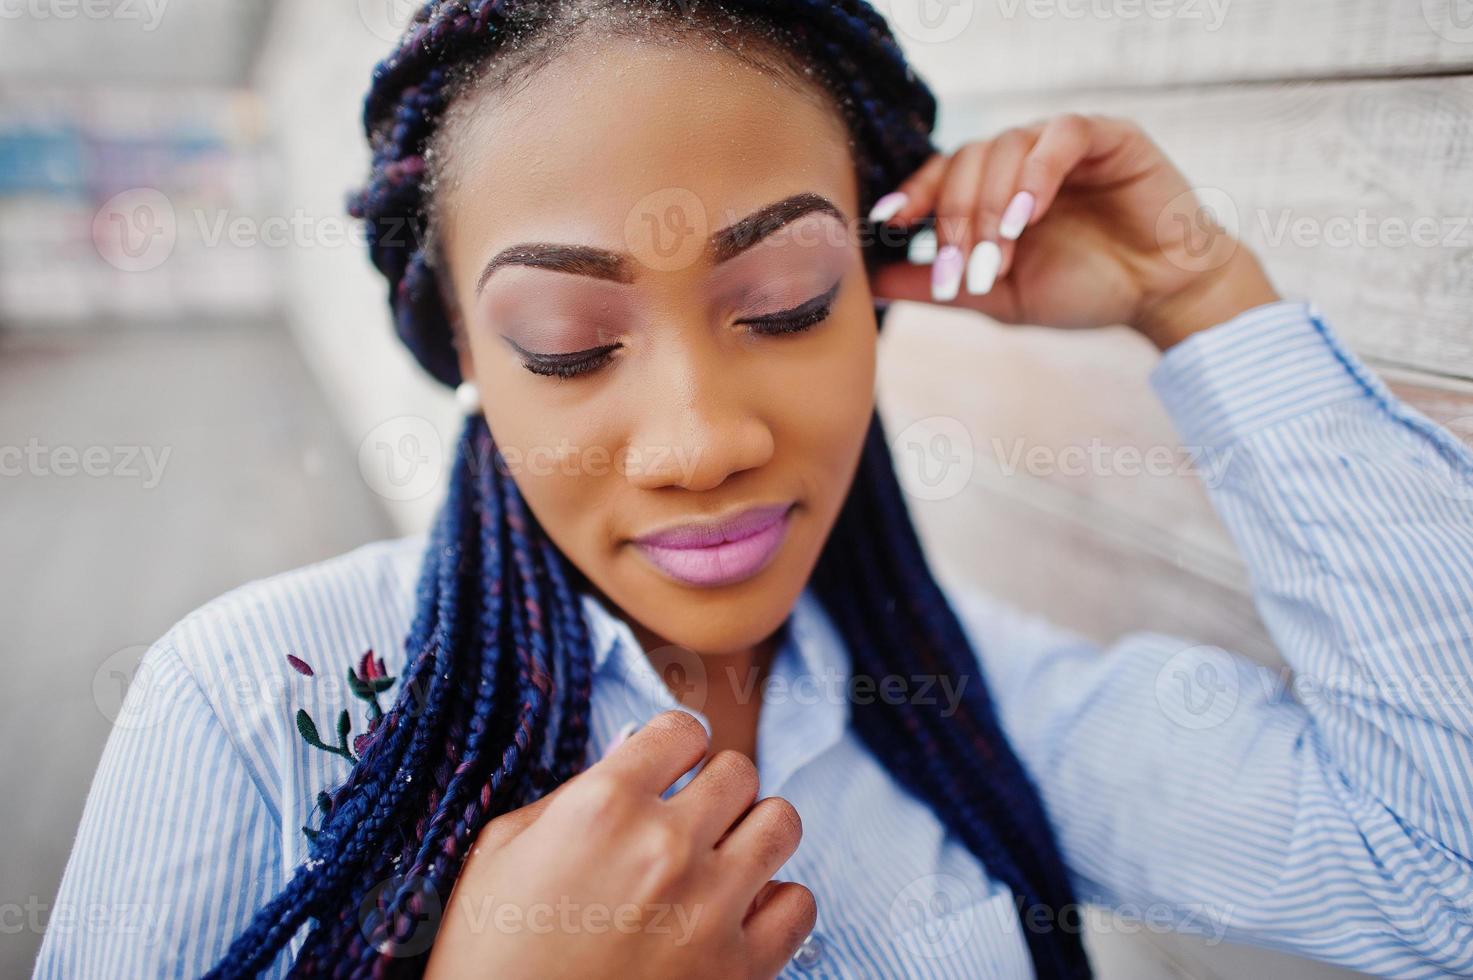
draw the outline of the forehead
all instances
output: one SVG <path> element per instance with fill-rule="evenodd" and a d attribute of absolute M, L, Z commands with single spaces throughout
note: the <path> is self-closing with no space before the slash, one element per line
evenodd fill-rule
<path fill-rule="evenodd" d="M 704 228 L 715 229 L 787 194 L 809 191 L 829 197 L 852 214 L 857 206 L 856 179 L 846 131 L 836 111 L 787 80 L 759 70 L 728 53 L 689 43 L 662 44 L 619 38 L 589 38 L 538 71 L 524 84 L 468 102 L 451 137 L 449 171 L 439 201 L 447 250 L 456 265 L 507 243 L 532 238 L 619 247 L 631 222 L 669 217 L 671 207 L 701 209 Z"/>

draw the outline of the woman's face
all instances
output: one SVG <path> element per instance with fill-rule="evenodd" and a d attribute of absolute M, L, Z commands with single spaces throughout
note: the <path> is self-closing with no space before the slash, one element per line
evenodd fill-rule
<path fill-rule="evenodd" d="M 723 52 L 592 38 L 536 73 L 531 85 L 469 103 L 453 130 L 439 204 L 443 251 L 466 344 L 461 370 L 478 384 L 488 425 L 529 507 L 558 547 L 644 636 L 709 654 L 740 653 L 779 627 L 806 582 L 850 486 L 872 409 L 877 323 L 853 224 L 858 206 L 855 172 L 840 119 L 820 103 Z M 639 540 L 682 524 L 706 524 L 756 509 L 745 523 L 694 534 Z"/>

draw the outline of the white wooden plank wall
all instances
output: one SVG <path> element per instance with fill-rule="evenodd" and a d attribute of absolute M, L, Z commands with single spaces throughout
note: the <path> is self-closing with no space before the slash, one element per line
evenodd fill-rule
<path fill-rule="evenodd" d="M 1284 295 L 1314 299 L 1362 356 L 1408 401 L 1473 444 L 1473 0 L 956 0 L 923 16 L 916 0 L 880 2 L 914 63 L 943 99 L 937 140 L 946 148 L 1061 111 L 1101 112 L 1137 118 L 1213 201 L 1260 256 Z M 1156 629 L 1238 650 L 1267 664 L 1281 663 L 1248 595 L 1245 569 L 1194 472 L 1184 464 L 1171 423 L 1145 383 L 1156 351 L 1124 328 L 1082 333 L 999 326 L 977 316 L 903 304 L 891 313 L 881 356 L 881 403 L 892 437 L 961 432 L 970 476 L 953 496 L 910 502 L 937 566 L 1106 643 L 1133 629 Z M 1101 975 L 1108 978 L 1326 978 L 1356 975 L 1262 950 L 1206 945 L 1191 938 L 1098 928 L 1091 937 Z M 1107 465 L 1070 467 L 1069 447 L 1078 461 L 1092 448 Z M 1029 466 L 1027 451 L 1041 447 L 1045 463 Z"/>

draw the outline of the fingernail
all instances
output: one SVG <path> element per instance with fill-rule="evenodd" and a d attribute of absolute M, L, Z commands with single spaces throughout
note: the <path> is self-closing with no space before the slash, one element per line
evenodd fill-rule
<path fill-rule="evenodd" d="M 973 249 L 967 264 L 967 288 L 969 293 L 975 295 L 986 295 L 993 287 L 1002 259 L 1000 247 L 993 241 L 984 241 L 977 244 Z"/>
<path fill-rule="evenodd" d="M 1034 211 L 1036 199 L 1030 192 L 1025 191 L 1017 193 L 1007 207 L 1000 221 L 999 236 L 1005 240 L 1016 240 L 1025 228 Z"/>
<path fill-rule="evenodd" d="M 893 217 L 909 200 L 908 195 L 902 192 L 897 191 L 886 194 L 876 201 L 869 214 L 869 220 L 877 222 L 884 222 Z"/>
<path fill-rule="evenodd" d="M 636 731 L 639 726 L 638 722 L 631 721 L 622 726 L 616 733 L 614 737 L 602 755 L 606 757 L 616 749 Z"/>
<path fill-rule="evenodd" d="M 923 265 L 931 263 L 936 257 L 938 243 L 934 228 L 924 228 L 915 233 L 910 239 L 907 250 L 907 261 L 913 264 Z"/>
<path fill-rule="evenodd" d="M 939 250 L 932 267 L 932 281 L 931 285 L 932 299 L 939 302 L 951 301 L 956 297 L 959 289 L 963 270 L 963 263 L 960 249 L 956 245 L 948 244 Z"/>

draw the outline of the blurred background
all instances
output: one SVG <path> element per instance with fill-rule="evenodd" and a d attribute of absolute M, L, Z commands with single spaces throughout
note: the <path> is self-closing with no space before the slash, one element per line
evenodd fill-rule
<path fill-rule="evenodd" d="M 382 286 L 342 205 L 367 168 L 358 115 L 367 78 L 415 6 L 405 0 L 0 0 L 0 609 L 4 667 L 19 695 L 1 714 L 0 976 L 28 974 L 108 727 L 142 651 L 187 611 L 238 584 L 424 526 L 436 506 L 457 412 L 392 339 Z M 1284 294 L 1312 298 L 1403 398 L 1473 441 L 1473 0 L 885 0 L 877 5 L 943 102 L 938 142 L 945 147 L 1062 110 L 1103 111 L 1138 118 L 1195 181 L 1203 208 L 1259 251 Z M 1155 628 L 1278 661 L 1249 600 L 1245 572 L 1196 475 L 1175 456 L 1172 427 L 1144 383 L 1156 354 L 1123 328 L 1082 335 L 990 325 L 977 317 L 901 306 L 883 338 L 881 401 L 899 458 L 930 451 L 939 433 L 965 464 L 944 492 L 917 492 L 911 504 L 940 567 L 1105 642 L 1130 629 Z M 1348 977 L 1295 959 L 1100 922 L 1091 938 L 1102 977 Z M 1141 467 L 1139 454 L 1166 448 L 1171 465 Z M 1094 447 L 1089 466 L 1067 463 Z"/>

